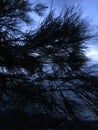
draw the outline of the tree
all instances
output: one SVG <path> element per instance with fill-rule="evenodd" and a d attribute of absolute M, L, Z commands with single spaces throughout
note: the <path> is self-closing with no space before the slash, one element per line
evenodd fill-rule
<path fill-rule="evenodd" d="M 30 17 L 29 13 L 33 12 L 37 13 L 38 11 L 40 16 L 41 14 L 41 17 L 44 10 L 45 12 L 46 6 L 40 3 L 40 8 L 36 10 L 37 6 L 37 4 L 33 4 L 31 3 L 27 0 L 1 0 L 0 3 L 0 94 L 1 98 L 0 101 L 2 105 L 1 104 L 1 109 L 4 104 L 3 110 L 6 109 L 7 105 L 11 103 L 10 102 L 10 100 L 12 105 L 13 103 L 13 102 L 11 98 L 14 96 L 15 100 L 14 101 L 19 99 L 15 98 L 18 88 L 20 89 L 18 85 L 22 84 L 22 83 L 24 84 L 23 80 L 27 79 L 24 75 L 24 71 L 22 66 L 25 65 L 26 62 L 24 58 L 25 54 L 24 55 L 24 50 L 22 44 L 24 44 L 25 36 L 21 29 L 22 24 L 28 24 L 32 23 L 32 19 Z M 26 64 L 26 65 L 27 66 L 29 63 Z M 27 83 L 29 82 L 24 81 Z M 20 73 L 23 72 L 23 74 Z M 18 106 L 17 104 L 16 107 Z M 17 83 L 19 84 L 16 84 Z M 7 103 L 8 101 L 8 104 Z"/>
<path fill-rule="evenodd" d="M 35 58 L 37 62 L 31 63 L 34 67 L 34 63 L 36 64 L 33 70 L 33 77 L 35 74 L 35 76 L 34 80 L 32 77 L 32 80 L 33 84 L 41 87 L 45 89 L 44 93 L 44 95 L 46 91 L 46 94 L 43 100 L 41 101 L 45 103 L 41 105 L 45 105 L 49 107 L 47 108 L 53 110 L 55 109 L 51 107 L 53 103 L 54 106 L 56 106 L 65 111 L 65 114 L 69 114 L 68 113 L 76 118 L 75 113 L 74 115 L 73 109 L 68 109 L 75 104 L 70 101 L 69 100 L 66 96 L 66 91 L 73 91 L 76 93 L 78 93 L 77 89 L 80 88 L 89 86 L 89 78 L 88 73 L 84 71 L 84 67 L 87 60 L 87 58 L 85 55 L 84 51 L 86 47 L 85 45 L 86 41 L 90 39 L 92 36 L 90 35 L 88 26 L 85 20 L 81 19 L 81 15 L 74 7 L 72 8 L 66 8 L 65 11 L 64 15 L 61 15 L 57 17 L 54 16 L 53 12 L 50 13 L 42 23 L 36 32 L 32 31 L 28 34 L 27 35 L 27 40 L 24 46 L 26 54 Z M 32 76 L 32 72 L 30 67 L 30 71 L 28 70 Z M 64 102 L 62 103 L 61 103 L 61 107 L 59 102 Z M 60 97 L 62 101 L 59 100 Z M 80 91 L 82 91 L 81 88 Z M 67 109 L 67 111 L 64 110 Z M 50 103 L 47 102 L 49 101 Z M 57 113 L 57 108 L 56 111 Z"/>
<path fill-rule="evenodd" d="M 10 7 L 9 1 L 3 0 L 2 1 L 3 4 L 0 4 L 1 8 L 1 13 L 0 20 L 1 18 L 0 26 L 1 30 L 0 35 L 1 35 L 0 48 L 0 64 L 1 68 L 0 79 L 0 84 L 1 108 L 11 110 L 9 111 L 16 110 L 24 111 L 29 108 L 33 113 L 40 112 L 45 112 L 51 114 L 56 114 L 62 111 L 62 113 L 73 118 L 77 118 L 72 107 L 73 105 L 71 101 L 66 97 L 66 91 L 73 91 L 78 94 L 78 91 L 83 90 L 79 88 L 82 88 L 89 85 L 89 78 L 88 74 L 84 70 L 85 63 L 87 59 L 84 52 L 85 46 L 86 41 L 90 39 L 91 37 L 88 26 L 85 20 L 81 18 L 81 14 L 74 8 L 76 7 L 70 8 L 66 8 L 64 14 L 56 17 L 53 12 L 50 12 L 48 16 L 43 21 L 38 29 L 34 30 L 31 29 L 29 33 L 22 33 L 17 27 L 21 20 L 22 20 L 28 23 L 30 21 L 28 18 L 28 12 L 31 11 L 31 8 L 28 1 L 23 1 L 15 0 L 10 1 L 11 5 Z M 42 15 L 43 9 L 47 9 L 43 5 L 41 9 L 40 4 L 34 7 L 33 11 L 37 11 L 38 14 Z M 39 13 L 40 8 L 42 12 Z"/>

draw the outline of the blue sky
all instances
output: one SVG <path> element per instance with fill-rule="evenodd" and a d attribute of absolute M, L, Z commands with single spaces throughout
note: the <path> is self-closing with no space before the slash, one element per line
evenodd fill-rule
<path fill-rule="evenodd" d="M 53 0 L 53 8 L 54 8 L 60 11 L 64 6 L 65 4 L 69 6 L 72 5 L 78 5 L 79 4 L 82 9 L 85 16 L 88 16 L 93 23 L 94 24 L 98 24 L 98 16 L 97 18 L 98 14 L 98 0 Z M 41 1 L 45 3 L 50 5 L 50 4 L 52 0 L 39 0 L 37 1 Z"/>

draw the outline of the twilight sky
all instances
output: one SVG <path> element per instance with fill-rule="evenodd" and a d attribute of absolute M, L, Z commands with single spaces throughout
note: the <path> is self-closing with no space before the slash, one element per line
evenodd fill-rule
<path fill-rule="evenodd" d="M 53 7 L 51 8 L 55 9 L 56 13 L 60 13 L 62 9 L 63 9 L 65 5 L 72 6 L 70 5 L 75 5 L 75 6 L 79 4 L 80 8 L 81 7 L 83 14 L 84 17 L 88 17 L 88 20 L 89 22 L 92 26 L 93 31 L 98 33 L 98 0 L 53 0 Z M 95 40 L 91 41 L 91 45 L 89 45 L 89 47 L 87 51 L 87 56 L 91 58 L 95 63 L 98 63 L 98 51 L 97 47 L 98 49 L 98 45 L 97 41 L 98 43 L 98 37 L 97 40 Z M 37 2 L 42 2 L 47 5 L 50 7 L 48 8 L 50 8 L 52 0 L 34 0 L 35 4 Z"/>

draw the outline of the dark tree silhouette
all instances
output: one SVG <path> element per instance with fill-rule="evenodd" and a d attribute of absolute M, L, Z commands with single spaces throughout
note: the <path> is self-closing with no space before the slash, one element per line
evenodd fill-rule
<path fill-rule="evenodd" d="M 90 79 L 91 79 L 90 75 L 85 69 L 87 58 L 85 55 L 86 43 L 88 40 L 92 38 L 92 37 L 89 32 L 89 29 L 88 24 L 85 20 L 81 18 L 81 16 L 80 12 L 73 7 L 74 8 L 66 8 L 65 11 L 64 15 L 61 15 L 57 17 L 54 16 L 53 12 L 50 13 L 35 32 L 33 31 L 26 35 L 27 39 L 27 40 L 24 46 L 26 54 L 28 54 L 28 60 L 31 56 L 35 59 L 32 63 L 32 67 L 33 65 L 34 67 L 33 71 L 31 71 L 31 67 L 29 65 L 28 71 L 32 76 L 32 80 L 33 84 L 39 88 L 40 87 L 45 89 L 43 94 L 45 94 L 43 99 L 42 100 L 40 96 L 41 102 L 44 107 L 48 106 L 47 107 L 46 109 L 50 109 L 53 114 L 58 111 L 60 111 L 56 109 L 61 109 L 64 113 L 65 115 L 69 113 L 70 116 L 77 118 L 74 112 L 74 108 L 71 107 L 75 107 L 80 104 L 73 102 L 66 96 L 67 92 L 71 91 L 73 92 L 80 97 L 80 92 L 82 93 L 84 92 L 84 88 L 90 88 L 91 86 Z M 47 102 L 49 101 L 50 103 Z"/>
<path fill-rule="evenodd" d="M 36 8 L 39 4 L 38 5 L 30 3 L 28 0 L 1 0 L 0 3 L 0 103 L 1 101 L 0 109 L 1 111 L 6 109 L 7 107 L 8 109 L 8 104 L 12 106 L 11 108 L 13 109 L 14 103 L 16 104 L 16 110 L 20 103 L 16 102 L 19 100 L 21 100 L 18 94 L 19 93 L 18 90 L 20 91 L 21 95 L 22 93 L 20 90 L 20 86 L 21 88 L 23 83 L 23 86 L 28 84 L 28 76 L 27 78 L 25 74 L 24 76 L 24 68 L 29 67 L 31 63 L 30 63 L 29 59 L 27 63 L 26 62 L 26 57 L 27 57 L 22 46 L 23 43 L 24 45 L 24 41 L 25 39 L 24 34 L 21 29 L 22 29 L 21 26 L 24 26 L 24 22 L 25 24 L 29 24 L 32 23 L 32 19 L 30 18 L 29 13 L 33 12 L 37 13 L 38 11 L 40 16 L 41 15 L 42 16 L 45 10 L 46 6 L 42 4 L 40 4 L 40 7 L 37 11 Z M 23 93 L 27 92 L 26 91 L 24 87 Z M 32 57 L 31 60 L 33 60 Z M 2 108 L 3 105 L 3 110 Z"/>
<path fill-rule="evenodd" d="M 14 0 L 8 1 L 10 0 L 3 0 L 0 4 L 0 70 L 0 110 L 2 111 L 7 110 L 12 111 L 16 110 L 21 111 L 27 111 L 35 113 L 46 113 L 52 115 L 59 113 L 68 117 L 77 119 L 77 116 L 75 112 L 75 107 L 79 105 L 79 103 L 72 101 L 66 93 L 73 92 L 78 95 L 77 96 L 81 98 L 83 96 L 87 99 L 91 98 L 83 92 L 91 86 L 92 82 L 90 82 L 91 77 L 88 72 L 85 71 L 85 64 L 87 60 L 84 51 L 86 49 L 85 45 L 88 40 L 92 37 L 89 32 L 88 24 L 85 19 L 82 19 L 79 10 L 74 7 L 70 8 L 65 8 L 64 14 L 60 15 L 57 18 L 52 11 L 48 15 L 41 24 L 40 27 L 35 30 L 31 29 L 29 33 L 22 33 L 21 29 L 18 28 L 18 25 L 21 25 L 21 21 L 26 21 L 24 22 L 28 23 L 32 20 L 28 17 L 28 12 L 32 11 L 36 11 L 38 14 L 42 16 L 44 11 L 47 7 L 40 4 L 37 5 L 32 9 L 29 2 L 25 0 L 25 1 Z"/>

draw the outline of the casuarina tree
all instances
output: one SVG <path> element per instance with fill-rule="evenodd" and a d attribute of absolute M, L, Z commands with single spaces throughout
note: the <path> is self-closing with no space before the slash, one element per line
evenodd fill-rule
<path fill-rule="evenodd" d="M 23 22 L 28 23 L 32 22 L 30 18 L 28 13 L 33 11 L 42 16 L 47 7 L 41 4 L 40 3 L 34 6 L 30 4 L 27 0 L 23 1 L 15 0 L 3 0 L 0 4 L 0 70 L 0 103 L 0 107 L 1 111 L 7 110 L 12 111 L 23 111 L 37 113 L 45 113 L 53 115 L 55 114 L 62 113 L 69 117 L 73 118 L 77 118 L 75 113 L 73 107 L 77 105 L 77 103 L 73 102 L 69 99 L 67 95 L 68 91 L 71 91 L 75 93 L 80 96 L 81 88 L 90 86 L 89 78 L 88 73 L 84 71 L 85 64 L 88 58 L 85 56 L 86 42 L 92 37 L 89 31 L 88 23 L 82 18 L 81 13 L 78 8 L 72 7 L 71 8 L 65 7 L 65 12 L 59 15 L 60 16 L 55 16 L 52 10 L 49 14 L 35 30 L 31 28 L 29 33 L 23 33 L 19 27 Z"/>

